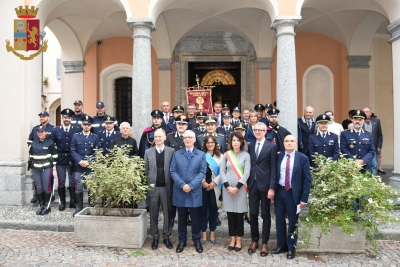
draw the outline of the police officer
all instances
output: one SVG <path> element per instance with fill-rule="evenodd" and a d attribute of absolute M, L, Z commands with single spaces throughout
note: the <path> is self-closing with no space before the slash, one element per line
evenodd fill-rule
<path fill-rule="evenodd" d="M 240 133 L 244 138 L 245 136 L 245 134 L 247 129 L 245 124 L 241 122 L 242 123 L 235 124 L 233 127 L 234 131 Z M 244 150 L 244 151 L 248 152 L 248 146 L 249 142 L 245 141 Z"/>
<path fill-rule="evenodd" d="M 241 123 L 244 123 L 244 121 L 240 119 L 241 112 L 239 107 L 234 107 L 232 111 L 232 117 L 231 124 L 234 125 Z"/>
<path fill-rule="evenodd" d="M 223 112 L 222 116 L 223 122 L 224 124 L 216 129 L 216 131 L 219 135 L 220 134 L 224 135 L 225 143 L 225 147 L 228 147 L 228 140 L 231 133 L 235 131 L 234 130 L 231 124 L 231 114 L 228 112 Z"/>
<path fill-rule="evenodd" d="M 225 103 L 225 104 L 222 105 L 222 113 L 230 112 L 230 105 Z"/>
<path fill-rule="evenodd" d="M 205 136 L 209 135 L 213 135 L 217 140 L 221 152 L 224 153 L 226 150 L 225 138 L 223 134 L 220 134 L 216 133 L 216 124 L 217 120 L 215 116 L 211 115 L 207 115 L 205 119 L 206 131 L 207 132 L 203 134 L 198 136 L 196 146 L 199 150 L 202 149 L 204 141 Z"/>
<path fill-rule="evenodd" d="M 256 104 L 258 105 L 255 105 L 254 109 L 257 113 L 259 121 L 260 122 L 264 123 L 264 124 L 268 125 L 269 122 L 267 117 L 264 117 L 264 114 L 265 106 L 261 104 Z"/>
<path fill-rule="evenodd" d="M 76 209 L 72 216 L 74 216 L 78 213 L 83 209 L 83 189 L 84 187 L 82 183 L 83 175 L 85 174 L 89 174 L 91 171 L 87 157 L 93 157 L 95 153 L 94 149 L 101 147 L 98 135 L 90 132 L 91 125 L 93 120 L 90 116 L 86 115 L 81 122 L 82 127 L 83 131 L 74 135 L 71 142 L 71 155 L 75 162 L 76 168 L 74 177 L 75 183 L 75 193 Z M 88 192 L 88 201 L 90 206 L 90 192 Z"/>
<path fill-rule="evenodd" d="M 46 138 L 47 131 L 45 126 L 38 126 L 36 130 L 38 138 L 37 140 L 33 140 L 29 148 L 29 158 L 28 169 L 32 167 L 32 172 L 33 178 L 35 182 L 36 188 L 36 195 L 39 202 L 39 208 L 36 213 L 38 215 L 44 215 L 48 214 L 51 210 L 50 204 L 51 206 L 52 183 L 53 175 L 52 176 L 53 166 L 57 163 L 58 154 L 53 141 Z"/>
<path fill-rule="evenodd" d="M 204 119 L 207 115 L 207 114 L 201 111 L 196 114 L 197 123 L 197 127 L 194 129 L 192 130 L 195 132 L 196 138 L 200 135 L 205 133 L 206 131 L 205 122 L 204 124 Z"/>
<path fill-rule="evenodd" d="M 83 118 L 87 115 L 82 112 L 83 108 L 83 103 L 81 100 L 77 100 L 73 102 L 74 108 L 74 114 L 73 112 L 72 117 L 71 124 L 74 126 L 78 126 L 80 127 L 82 122 L 82 118 Z"/>
<path fill-rule="evenodd" d="M 351 158 L 357 161 L 363 168 L 362 172 L 366 172 L 366 167 L 372 160 L 375 155 L 375 151 L 373 138 L 371 133 L 363 130 L 362 128 L 366 115 L 363 110 L 353 110 L 351 114 L 352 117 L 353 129 L 347 131 L 343 131 L 340 138 L 340 149 L 342 154 L 347 158 Z"/>
<path fill-rule="evenodd" d="M 272 109 L 268 111 L 269 119 L 269 121 L 268 128 L 272 129 L 272 133 L 274 134 L 271 138 L 270 133 L 268 130 L 266 136 L 267 140 L 271 141 L 271 142 L 276 144 L 278 149 L 278 152 L 284 152 L 285 150 L 283 143 L 286 136 L 291 134 L 287 129 L 283 127 L 278 124 L 279 118 L 278 116 L 280 112 L 279 109 L 273 108 Z M 273 138 L 274 140 L 272 141 L 269 139 Z"/>
<path fill-rule="evenodd" d="M 114 118 L 108 115 L 107 114 L 107 118 L 104 121 L 105 129 L 97 133 L 99 137 L 101 146 L 103 150 L 103 155 L 105 155 L 109 153 L 109 149 L 111 148 L 113 140 L 116 138 L 121 136 L 121 134 L 119 131 L 115 131 L 115 122 Z"/>
<path fill-rule="evenodd" d="M 139 145 L 139 157 L 144 158 L 145 149 L 146 150 L 154 146 L 154 133 L 156 129 L 161 128 L 162 128 L 163 114 L 160 110 L 154 110 L 151 112 L 152 120 L 152 126 L 146 128 L 143 132 Z"/>
<path fill-rule="evenodd" d="M 176 118 L 175 117 L 175 122 L 177 130 L 177 132 L 173 132 L 167 135 L 165 142 L 164 142 L 166 146 L 173 148 L 177 151 L 185 147 L 185 145 L 183 139 L 183 135 L 186 130 L 187 130 L 189 121 L 187 117 L 183 115 L 181 115 Z"/>
<path fill-rule="evenodd" d="M 73 173 L 75 168 L 75 164 L 71 156 L 71 152 L 70 148 L 73 135 L 81 131 L 81 127 L 73 126 L 72 127 L 71 122 L 73 111 L 67 108 L 61 111 L 62 119 L 62 125 L 54 128 L 51 135 L 52 139 L 56 146 L 58 153 L 58 162 L 56 168 L 58 179 L 58 192 L 60 200 L 59 209 L 61 211 L 65 210 L 66 206 L 66 192 L 65 187 L 67 174 L 68 176 L 69 186 L 68 188 L 70 196 L 70 204 L 69 208 L 75 208 L 75 201 L 74 182 Z"/>
<path fill-rule="evenodd" d="M 172 109 L 173 114 L 173 118 L 171 118 L 168 124 L 167 123 L 165 130 L 167 135 L 168 134 L 174 132 L 174 134 L 177 130 L 175 123 L 175 120 L 178 116 L 183 115 L 184 111 L 184 109 L 182 106 L 178 105 Z M 190 129 L 189 126 L 188 129 Z"/>
<path fill-rule="evenodd" d="M 117 132 L 119 131 L 118 124 L 117 120 L 113 117 L 105 113 L 105 106 L 103 102 L 97 102 L 96 105 L 96 116 L 93 117 L 93 122 L 91 130 L 92 133 L 95 133 L 99 135 L 99 133 L 105 130 L 105 122 L 108 118 L 112 118 L 114 122 L 114 131 Z"/>
<path fill-rule="evenodd" d="M 316 133 L 309 136 L 309 140 L 310 160 L 311 166 L 316 166 L 314 161 L 316 155 L 322 155 L 333 160 L 337 161 L 340 155 L 338 135 L 328 131 L 328 123 L 330 120 L 330 116 L 323 114 L 316 118 L 318 129 Z"/>
<path fill-rule="evenodd" d="M 41 126 L 43 126 L 46 131 L 46 138 L 51 138 L 51 133 L 54 127 L 54 126 L 49 123 L 49 115 L 47 111 L 43 111 L 38 114 L 40 118 L 40 124 L 32 128 L 31 132 L 29 135 L 27 143 L 29 147 L 29 145 L 31 145 L 34 140 L 39 140 L 37 132 L 37 129 Z M 33 203 L 37 202 L 36 193 L 36 187 L 33 181 L 33 189 L 34 189 L 33 193 L 33 197 L 30 202 Z"/>

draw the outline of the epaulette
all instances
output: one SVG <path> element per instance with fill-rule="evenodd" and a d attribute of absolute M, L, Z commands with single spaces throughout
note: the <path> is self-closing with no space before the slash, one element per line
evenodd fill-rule
<path fill-rule="evenodd" d="M 219 134 L 216 135 L 224 137 L 224 135 L 222 134 L 217 133 Z"/>
<path fill-rule="evenodd" d="M 63 127 L 64 126 L 60 125 L 59 128 L 62 129 Z"/>
<path fill-rule="evenodd" d="M 153 131 L 153 128 L 152 127 L 148 127 L 144 129 L 143 133 L 147 133 Z"/>

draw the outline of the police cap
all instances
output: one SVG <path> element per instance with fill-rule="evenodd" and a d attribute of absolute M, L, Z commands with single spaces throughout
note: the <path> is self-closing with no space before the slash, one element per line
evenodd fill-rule
<path fill-rule="evenodd" d="M 360 118 L 365 119 L 366 117 L 366 115 L 364 111 L 362 110 L 353 110 L 351 114 L 352 117 L 355 118 Z"/>
<path fill-rule="evenodd" d="M 43 111 L 39 113 L 38 116 L 42 116 L 41 115 L 45 116 L 49 116 L 49 113 L 47 111 Z"/>
<path fill-rule="evenodd" d="M 236 111 L 241 112 L 240 108 L 238 107 L 234 107 L 232 111 L 232 112 Z"/>
<path fill-rule="evenodd" d="M 96 108 L 104 108 L 105 107 L 104 102 L 97 102 L 96 104 Z"/>
<path fill-rule="evenodd" d="M 273 108 L 267 111 L 267 113 L 272 117 L 277 117 L 280 112 L 280 110 L 278 109 Z"/>
<path fill-rule="evenodd" d="M 76 104 L 83 105 L 83 102 L 80 100 L 75 100 L 73 104 L 75 105 Z"/>
<path fill-rule="evenodd" d="M 319 123 L 328 123 L 330 120 L 330 116 L 323 114 L 319 115 L 316 119 L 316 122 Z"/>
<path fill-rule="evenodd" d="M 107 116 L 106 120 L 103 122 L 108 123 L 114 123 L 115 122 L 115 118 L 111 116 Z"/>
<path fill-rule="evenodd" d="M 229 112 L 224 112 L 222 115 L 223 118 L 232 118 L 231 113 Z"/>
<path fill-rule="evenodd" d="M 268 107 L 268 109 L 272 109 L 273 107 L 274 106 L 270 103 L 267 103 L 265 106 L 266 110 Z"/>
<path fill-rule="evenodd" d="M 205 118 L 207 115 L 205 112 L 201 111 L 197 113 L 196 116 L 198 118 Z"/>
<path fill-rule="evenodd" d="M 45 131 L 46 133 L 46 127 L 41 125 L 38 127 L 37 127 L 36 131 Z"/>
<path fill-rule="evenodd" d="M 81 118 L 82 124 L 92 124 L 93 120 L 93 118 L 87 115 Z"/>
<path fill-rule="evenodd" d="M 163 117 L 163 115 L 162 111 L 158 110 L 154 110 L 151 112 L 151 116 L 154 118 L 158 117 L 161 118 Z"/>
<path fill-rule="evenodd" d="M 71 109 L 67 108 L 65 109 L 64 109 L 60 112 L 62 116 L 67 117 L 72 117 L 73 113 L 73 111 Z"/>
<path fill-rule="evenodd" d="M 259 110 L 263 111 L 265 109 L 264 105 L 260 104 L 256 104 L 258 105 L 255 105 L 254 110 L 259 111 Z"/>
<path fill-rule="evenodd" d="M 236 124 L 233 126 L 234 130 L 242 130 L 246 131 L 246 128 L 244 124 L 243 123 L 239 123 L 237 124 Z"/>
<path fill-rule="evenodd" d="M 205 124 L 210 123 L 216 123 L 217 121 L 216 117 L 212 115 L 207 115 L 205 119 Z"/>
<path fill-rule="evenodd" d="M 178 105 L 176 106 L 172 109 L 173 114 L 175 112 L 184 112 L 184 108 L 182 106 Z"/>
<path fill-rule="evenodd" d="M 176 120 L 175 118 L 175 123 L 180 124 L 188 124 L 188 122 L 189 122 L 187 117 L 184 115 L 179 115 L 181 116 L 177 116 Z"/>
<path fill-rule="evenodd" d="M 230 105 L 225 103 L 224 105 L 223 103 L 222 110 L 230 110 Z"/>

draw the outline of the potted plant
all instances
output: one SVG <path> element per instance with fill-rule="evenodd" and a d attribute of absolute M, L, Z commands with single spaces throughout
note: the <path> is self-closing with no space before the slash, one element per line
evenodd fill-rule
<path fill-rule="evenodd" d="M 48 77 L 43 77 L 43 85 L 48 85 Z"/>
<path fill-rule="evenodd" d="M 85 179 L 83 182 L 91 193 L 91 202 L 95 207 L 89 207 L 84 209 L 74 217 L 75 244 L 78 246 L 102 246 L 132 248 L 140 248 L 143 244 L 147 236 L 146 213 L 146 209 L 134 209 L 135 204 L 140 203 L 146 198 L 146 194 L 149 188 L 145 174 L 144 161 L 139 157 L 134 157 L 130 158 L 126 156 L 129 148 L 126 146 L 121 147 L 115 147 L 106 155 L 102 155 L 102 149 L 97 149 L 94 157 L 89 159 L 89 165 L 92 171 L 90 174 L 84 175 Z"/>
<path fill-rule="evenodd" d="M 308 208 L 308 213 L 300 217 L 298 229 L 299 242 L 297 248 L 304 251 L 323 252 L 340 252 L 344 253 L 359 252 L 364 253 L 366 241 L 371 243 L 376 250 L 378 243 L 375 239 L 375 234 L 379 233 L 378 226 L 388 222 L 397 220 L 387 213 L 394 208 L 394 199 L 397 192 L 382 182 L 379 176 L 372 175 L 369 171 L 365 173 L 361 172 L 361 166 L 352 159 L 347 159 L 342 154 L 337 162 L 320 155 L 315 158 L 316 167 L 312 168 L 312 186 Z"/>

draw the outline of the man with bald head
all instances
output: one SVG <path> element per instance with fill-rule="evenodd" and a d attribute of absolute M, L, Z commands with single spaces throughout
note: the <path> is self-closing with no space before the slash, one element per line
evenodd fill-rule
<path fill-rule="evenodd" d="M 284 139 L 285 152 L 278 154 L 277 164 L 276 187 L 274 200 L 276 219 L 277 248 L 271 251 L 271 254 L 279 254 L 287 251 L 287 259 L 293 259 L 295 255 L 295 249 L 297 242 L 296 226 L 298 219 L 297 207 L 302 208 L 307 204 L 311 186 L 311 179 L 309 158 L 303 154 L 295 151 L 298 144 L 296 138 L 292 135 L 287 135 Z M 286 225 L 286 215 L 288 218 L 288 228 Z"/>
<path fill-rule="evenodd" d="M 298 151 L 308 156 L 309 156 L 309 148 L 308 150 L 309 142 L 309 135 L 311 134 L 315 134 L 316 130 L 316 122 L 314 117 L 313 119 L 314 109 L 314 108 L 310 106 L 307 106 L 304 111 L 304 116 L 299 118 L 298 119 L 298 134 L 299 142 Z"/>

